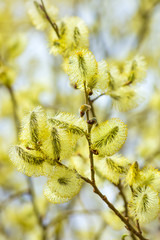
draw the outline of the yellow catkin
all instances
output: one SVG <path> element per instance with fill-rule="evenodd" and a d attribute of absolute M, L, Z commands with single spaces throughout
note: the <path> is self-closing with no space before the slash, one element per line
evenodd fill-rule
<path fill-rule="evenodd" d="M 47 199 L 53 203 L 61 203 L 69 201 L 72 198 L 80 191 L 82 184 L 82 180 L 77 173 L 73 170 L 67 168 L 63 166 L 57 166 L 54 171 L 53 174 L 54 175 L 50 178 L 49 179 L 46 186 L 44 190 L 44 194 Z"/>
<path fill-rule="evenodd" d="M 100 155 L 104 155 L 111 156 L 115 153 L 119 151 L 125 142 L 127 135 L 127 127 L 120 119 L 114 118 L 100 124 L 94 128 L 93 128 L 91 133 L 92 147 L 93 150 L 97 150 L 99 154 Z"/>
<path fill-rule="evenodd" d="M 96 166 L 98 169 L 99 172 L 100 170 L 101 175 L 110 181 L 116 184 L 118 184 L 121 176 L 122 178 L 126 173 L 129 166 L 129 160 L 121 155 L 117 154 L 110 157 L 106 157 L 102 159 L 98 159 L 96 162 Z"/>
<path fill-rule="evenodd" d="M 43 30 L 50 26 L 48 21 L 44 13 L 41 9 L 39 5 L 40 3 L 41 5 L 41 1 L 37 1 L 35 2 L 31 0 L 32 1 L 28 1 L 27 6 L 28 10 L 28 14 L 30 18 L 33 25 L 39 30 Z M 45 0 L 44 3 L 45 3 L 45 7 L 50 18 L 52 22 L 56 22 L 55 21 L 57 18 L 58 13 L 58 9 L 54 6 L 53 6 L 51 1 L 49 0 Z"/>
<path fill-rule="evenodd" d="M 150 222 L 156 218 L 158 214 L 159 210 L 160 203 L 159 200 L 158 193 L 150 187 L 149 186 L 147 187 L 139 188 L 134 191 L 132 199 L 129 206 L 130 206 L 130 211 L 132 215 L 136 219 L 138 219 L 140 223 L 146 223 Z"/>
<path fill-rule="evenodd" d="M 59 30 L 60 38 L 58 38 L 58 37 L 53 29 L 51 29 L 49 33 L 50 53 L 55 54 L 53 55 L 62 54 L 65 58 L 68 57 L 72 52 L 72 51 L 85 48 L 88 48 L 89 44 L 88 35 L 88 29 L 84 22 L 81 18 L 77 17 L 65 17 L 58 21 L 57 24 Z"/>
<path fill-rule="evenodd" d="M 86 84 L 86 88 L 91 91 L 95 86 L 97 82 L 97 75 L 98 71 L 97 64 L 96 60 L 94 56 L 89 50 L 85 49 L 81 50 L 79 50 L 74 52 L 69 58 L 68 62 L 67 73 L 72 84 L 81 89 L 84 90 L 84 83 Z"/>
<path fill-rule="evenodd" d="M 41 153 L 39 151 L 33 150 L 29 150 L 27 149 L 23 146 L 18 146 L 18 145 L 10 148 L 10 158 L 13 164 L 17 169 L 19 171 L 27 175 L 28 176 L 33 176 L 37 177 L 45 174 L 43 167 L 44 162 L 45 160 L 45 156 Z"/>

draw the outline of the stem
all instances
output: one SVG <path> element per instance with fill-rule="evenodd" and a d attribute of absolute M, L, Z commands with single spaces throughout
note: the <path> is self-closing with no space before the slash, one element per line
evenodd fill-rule
<path fill-rule="evenodd" d="M 43 218 L 40 216 L 39 211 L 36 204 L 35 199 L 35 193 L 33 185 L 32 180 L 31 178 L 27 177 L 28 187 L 29 185 L 29 191 L 31 198 L 33 209 L 38 221 L 38 223 L 42 230 L 42 239 L 45 240 L 46 240 L 46 228 L 44 224 L 43 223 Z"/>
<path fill-rule="evenodd" d="M 123 188 L 121 183 L 120 181 L 118 185 L 116 185 L 118 188 L 120 192 L 120 194 L 124 202 L 125 212 L 125 217 L 128 217 L 128 205 L 126 197 L 123 191 Z"/>
<path fill-rule="evenodd" d="M 106 93 L 103 93 L 91 100 L 92 103 L 98 99 L 102 96 L 106 95 Z"/>
<path fill-rule="evenodd" d="M 91 180 L 82 176 L 81 177 L 82 179 L 88 183 L 93 187 L 93 191 L 105 202 L 108 206 L 121 220 L 125 225 L 127 229 L 135 235 L 141 240 L 147 240 L 147 239 L 143 237 L 141 233 L 136 230 L 130 223 L 128 219 L 129 218 L 124 217 L 109 201 L 106 196 L 102 194 L 96 185 L 95 180 L 94 162 L 93 155 L 91 147 L 91 127 L 88 123 L 88 130 L 87 135 L 86 137 L 88 142 L 89 148 L 90 169 L 91 171 Z M 86 82 L 84 82 L 85 101 L 86 104 L 90 103 L 89 100 L 89 98 L 86 87 Z M 87 122 L 89 121 L 89 111 L 86 112 Z M 122 190 L 120 186 L 121 191 L 122 193 Z M 126 203 L 127 205 L 127 202 L 125 198 Z M 124 198 L 124 194 L 122 194 L 123 196 Z M 128 212 L 127 213 L 128 215 Z"/>
<path fill-rule="evenodd" d="M 13 115 L 16 128 L 17 135 L 17 139 L 18 139 L 18 135 L 20 126 L 18 125 L 20 125 L 18 116 L 17 111 L 17 104 L 13 89 L 12 88 L 11 86 L 7 86 L 7 88 L 9 92 L 11 99 L 13 107 Z"/>
<path fill-rule="evenodd" d="M 142 231 L 140 227 L 139 221 L 138 220 L 136 221 L 138 230 L 141 235 L 142 233 Z"/>
<path fill-rule="evenodd" d="M 52 227 L 58 223 L 62 221 L 68 217 L 69 215 L 84 214 L 88 215 L 93 214 L 98 214 L 101 212 L 98 210 L 94 210 L 94 209 L 89 211 L 87 210 L 69 210 L 63 211 L 60 215 L 55 217 L 47 226 L 47 228 Z"/>
<path fill-rule="evenodd" d="M 96 118 L 96 115 L 94 109 L 92 100 L 89 98 L 88 99 L 89 105 L 91 106 L 91 110 L 92 116 Z"/>
<path fill-rule="evenodd" d="M 51 25 L 54 30 L 56 33 L 58 38 L 60 39 L 60 36 L 58 27 L 56 23 L 54 22 L 52 22 L 52 21 L 48 14 L 44 4 L 43 0 L 41 0 L 41 4 L 43 5 L 39 5 L 44 13 L 46 17 L 46 18 Z"/>
<path fill-rule="evenodd" d="M 29 194 L 29 191 L 27 190 L 23 190 L 25 191 L 22 191 L 15 193 L 12 194 L 6 199 L 0 203 L 0 209 L 2 210 L 6 205 L 8 203 L 13 200 L 22 196 L 25 195 Z"/>
<path fill-rule="evenodd" d="M 88 126 L 88 130 L 87 134 L 88 132 L 87 138 L 89 149 L 89 154 L 90 164 L 91 176 L 91 180 L 93 183 L 94 185 L 95 183 L 95 176 L 94 165 L 93 152 L 90 150 L 92 150 L 91 147 L 91 127 L 93 127 L 89 124 L 86 126 Z M 89 99 L 86 87 L 86 82 L 84 82 L 85 99 L 85 103 L 88 104 L 89 100 Z M 86 112 L 87 122 L 89 121 L 89 111 Z"/>
<path fill-rule="evenodd" d="M 93 187 L 94 191 L 108 206 L 121 220 L 124 224 L 125 224 L 126 228 L 127 229 L 135 235 L 141 240 L 149 240 L 145 238 L 144 238 L 141 233 L 140 233 L 130 224 L 129 220 L 122 215 L 109 201 L 105 195 L 103 195 L 96 185 L 95 183 L 94 183 L 89 179 L 82 176 L 81 177 L 82 179 L 88 183 Z"/>

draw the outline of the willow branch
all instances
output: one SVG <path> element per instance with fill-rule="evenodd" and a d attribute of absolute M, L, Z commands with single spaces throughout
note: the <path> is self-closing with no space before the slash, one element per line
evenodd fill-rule
<path fill-rule="evenodd" d="M 88 100 L 90 107 L 91 105 L 91 110 L 92 116 L 96 118 L 95 110 L 94 109 L 92 100 L 91 100 L 89 96 Z"/>
<path fill-rule="evenodd" d="M 93 153 L 91 147 L 91 127 L 93 127 L 89 124 L 87 124 L 88 127 L 87 138 L 89 149 L 89 156 L 90 162 L 91 176 L 91 180 L 95 185 L 95 177 L 94 164 Z M 86 82 L 84 82 L 85 99 L 85 103 L 88 104 L 89 102 L 89 100 L 87 99 L 89 99 L 86 87 Z M 86 112 L 87 122 L 89 121 L 89 111 Z"/>
<path fill-rule="evenodd" d="M 128 203 L 125 195 L 123 191 L 123 188 L 121 183 L 120 181 L 118 185 L 116 185 L 119 190 L 119 192 L 124 202 L 125 212 L 125 217 L 128 217 Z"/>
<path fill-rule="evenodd" d="M 138 230 L 141 235 L 142 233 L 142 231 L 138 220 L 136 221 Z"/>
<path fill-rule="evenodd" d="M 9 92 L 11 99 L 11 100 L 13 107 L 13 115 L 16 128 L 17 135 L 17 139 L 18 139 L 19 127 L 20 129 L 20 124 L 17 112 L 17 104 L 13 89 L 12 90 L 12 86 L 7 86 L 7 88 Z"/>
<path fill-rule="evenodd" d="M 141 240 L 147 240 L 147 239 L 143 237 L 143 235 L 136 230 L 130 223 L 128 218 L 124 217 L 109 201 L 106 196 L 102 194 L 100 190 L 98 188 L 95 182 L 95 177 L 94 164 L 93 153 L 91 147 L 91 127 L 88 123 L 88 133 L 87 137 L 89 148 L 89 156 L 90 162 L 91 176 L 91 180 L 82 176 L 81 177 L 84 181 L 88 183 L 93 187 L 93 191 L 105 202 L 108 206 L 121 220 L 125 225 L 127 229 L 135 235 Z M 84 82 L 85 101 L 86 104 L 89 104 L 89 98 L 86 87 L 86 82 Z M 87 122 L 89 121 L 89 113 L 88 111 L 86 112 Z"/>
<path fill-rule="evenodd" d="M 22 190 L 24 191 L 17 192 L 12 194 L 6 199 L 0 203 L 0 209 L 1 209 L 7 204 L 11 201 L 24 195 L 29 194 L 29 191 L 27 190 Z"/>
<path fill-rule="evenodd" d="M 82 214 L 88 214 L 86 215 L 91 214 L 99 214 L 100 212 L 100 210 L 96 210 L 94 209 L 89 211 L 87 210 L 71 210 L 63 211 L 60 215 L 56 217 L 46 226 L 47 228 L 51 227 L 64 220 L 67 218 L 69 218 L 67 217 L 71 215 Z"/>
<path fill-rule="evenodd" d="M 108 199 L 105 195 L 103 195 L 96 185 L 95 183 L 94 183 L 89 179 L 82 176 L 81 177 L 82 179 L 93 187 L 94 191 L 107 205 L 121 220 L 125 225 L 126 229 L 133 233 L 135 235 L 141 240 L 149 240 L 147 239 L 134 228 L 129 221 L 127 217 L 126 219 L 114 206 Z"/>
<path fill-rule="evenodd" d="M 92 103 L 98 99 L 102 96 L 106 95 L 106 93 L 103 93 L 91 100 Z"/>
<path fill-rule="evenodd" d="M 32 180 L 31 178 L 27 177 L 28 187 L 29 185 L 29 191 L 31 198 L 33 209 L 38 221 L 39 226 L 42 228 L 42 239 L 45 240 L 46 240 L 46 228 L 44 224 L 43 223 L 43 219 L 40 214 L 35 201 L 36 198 L 34 189 L 33 185 Z"/>
<path fill-rule="evenodd" d="M 149 10 L 145 11 L 143 9 L 143 5 L 139 10 L 139 14 L 141 15 L 143 19 L 143 23 L 141 27 L 138 35 L 138 39 L 136 47 L 136 50 L 138 50 L 143 42 L 146 36 L 149 29 L 149 26 L 152 15 L 156 6 L 160 3 L 159 0 L 155 0 L 157 1 L 153 2 L 153 4 L 151 8 Z"/>
<path fill-rule="evenodd" d="M 44 4 L 43 0 L 41 0 L 41 4 L 43 5 L 39 5 L 42 10 L 44 13 L 46 17 L 46 18 L 54 30 L 57 35 L 57 36 L 60 40 L 60 36 L 58 27 L 56 23 L 54 21 L 53 23 L 49 15 L 48 14 Z"/>

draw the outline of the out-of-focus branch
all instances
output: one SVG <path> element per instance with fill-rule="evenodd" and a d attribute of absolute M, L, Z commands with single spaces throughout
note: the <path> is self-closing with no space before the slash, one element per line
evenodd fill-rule
<path fill-rule="evenodd" d="M 6 199 L 0 203 L 0 209 L 2 209 L 4 207 L 10 202 L 15 199 L 27 194 L 29 194 L 29 191 L 27 190 L 22 190 L 24 191 L 17 192 L 12 194 Z"/>
<path fill-rule="evenodd" d="M 128 217 L 128 203 L 125 195 L 123 191 L 123 186 L 122 188 L 121 180 L 118 185 L 116 185 L 119 190 L 119 192 L 124 202 L 125 212 L 125 217 Z"/>
<path fill-rule="evenodd" d="M 145 12 L 143 6 L 140 6 L 139 10 L 139 14 L 142 16 L 143 22 L 143 23 L 138 34 L 138 38 L 136 46 L 136 50 L 138 50 L 140 47 L 145 38 L 147 33 L 149 29 L 149 26 L 151 18 L 155 8 L 160 2 L 159 0 L 155 0 L 154 2 L 153 0 L 153 4 L 151 8 L 146 11 Z"/>
<path fill-rule="evenodd" d="M 31 200 L 34 212 L 37 218 L 39 226 L 41 227 L 42 231 L 42 239 L 45 240 L 46 240 L 46 228 L 44 224 L 43 223 L 43 219 L 41 215 L 40 214 L 35 201 L 36 198 L 34 189 L 32 179 L 29 177 L 27 177 L 28 187 L 29 185 L 29 191 L 31 198 Z"/>
<path fill-rule="evenodd" d="M 46 227 L 47 228 L 52 227 L 62 221 L 66 219 L 67 218 L 69 218 L 67 217 L 71 215 L 84 214 L 88 214 L 86 215 L 90 214 L 88 215 L 93 214 L 99 214 L 100 212 L 100 210 L 92 209 L 94 210 L 68 210 L 64 211 L 59 215 L 52 220 Z"/>
<path fill-rule="evenodd" d="M 16 128 L 17 135 L 17 139 L 18 139 L 18 135 L 20 126 L 17 110 L 17 104 L 16 100 L 12 86 L 7 86 L 7 88 L 9 92 L 11 99 L 11 100 L 13 107 L 13 115 Z"/>
<path fill-rule="evenodd" d="M 42 239 L 44 240 L 46 239 L 45 228 L 43 224 L 43 221 L 36 206 L 35 199 L 35 195 L 33 187 L 33 184 L 31 178 L 30 178 L 26 176 L 26 178 L 28 186 L 28 193 L 30 194 L 34 212 L 40 226 L 42 230 L 42 236 L 43 234 Z M 13 88 L 11 87 L 7 87 L 9 91 L 11 98 L 11 99 L 13 106 L 13 111 L 14 119 L 16 126 L 17 134 L 17 138 L 18 140 L 18 136 L 20 127 L 20 123 L 17 112 L 17 107 L 18 107 L 14 93 Z"/>
<path fill-rule="evenodd" d="M 103 93 L 99 95 L 90 101 L 92 102 L 92 103 L 98 99 L 102 96 L 106 95 L 106 93 Z"/>

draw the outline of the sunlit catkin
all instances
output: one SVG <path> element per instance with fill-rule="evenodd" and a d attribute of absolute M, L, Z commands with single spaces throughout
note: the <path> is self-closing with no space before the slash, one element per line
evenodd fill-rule
<path fill-rule="evenodd" d="M 61 203 L 69 201 L 72 198 L 76 195 L 77 195 L 81 188 L 82 184 L 83 181 L 75 171 L 67 168 L 63 166 L 57 166 L 54 171 L 53 174 L 54 175 L 50 178 L 49 179 L 46 186 L 44 190 L 44 194 L 47 199 L 53 203 Z"/>
<path fill-rule="evenodd" d="M 42 4 L 40 0 L 38 1 L 34 1 L 30 0 L 27 5 L 28 9 L 28 13 L 32 23 L 38 30 L 43 30 L 49 27 L 49 23 L 46 17 L 44 12 L 40 6 L 42 6 Z M 50 0 L 45 0 L 45 6 L 47 13 L 49 16 L 51 20 L 51 22 L 52 20 L 54 23 L 57 18 L 58 13 L 58 9 L 54 6 Z"/>
<path fill-rule="evenodd" d="M 133 193 L 133 197 L 130 204 L 130 210 L 135 219 L 139 220 L 140 223 L 145 223 L 150 222 L 155 218 L 157 217 L 159 210 L 160 203 L 159 200 L 158 193 L 150 187 L 142 187 L 144 188 L 139 188 Z"/>
<path fill-rule="evenodd" d="M 62 19 L 56 22 L 59 30 L 60 39 L 57 35 L 54 30 L 55 29 L 51 29 L 49 33 L 50 53 L 54 54 L 55 55 L 60 54 L 64 56 L 65 58 L 67 57 L 75 50 L 86 48 L 89 46 L 88 33 L 88 29 L 83 20 L 78 17 L 67 17 Z"/>
<path fill-rule="evenodd" d="M 107 178 L 108 180 L 116 184 L 118 184 L 121 176 L 122 178 L 126 173 L 128 169 L 129 164 L 129 160 L 122 156 L 118 154 L 116 155 L 111 156 L 113 157 L 106 157 L 102 159 L 97 160 L 96 165 L 97 168 L 98 166 L 98 169 L 103 177 Z"/>
<path fill-rule="evenodd" d="M 114 118 L 100 124 L 94 128 L 93 129 L 91 133 L 92 144 L 92 148 L 93 150 L 97 150 L 99 155 L 104 155 L 111 156 L 115 153 L 118 152 L 125 142 L 127 135 L 127 127 L 120 119 Z"/>

